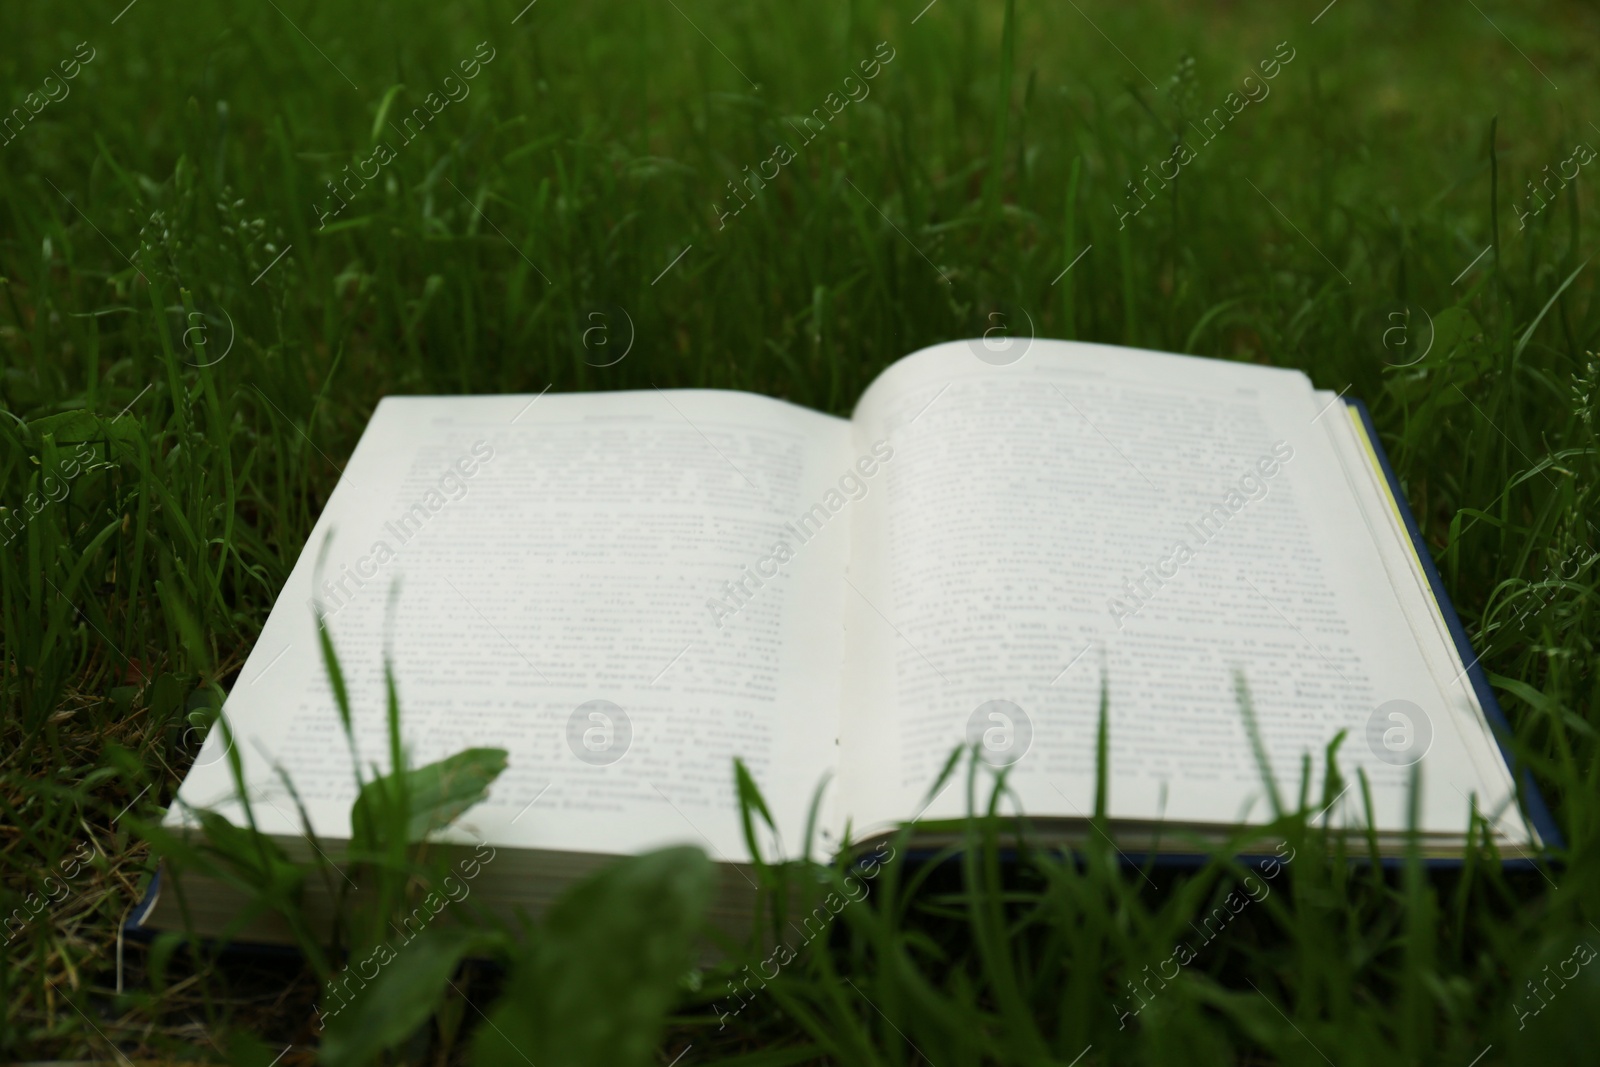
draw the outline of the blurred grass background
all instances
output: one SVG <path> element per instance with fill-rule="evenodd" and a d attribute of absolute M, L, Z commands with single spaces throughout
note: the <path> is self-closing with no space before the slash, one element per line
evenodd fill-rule
<path fill-rule="evenodd" d="M 160 0 L 73 7 L 25 0 L 7 5 L 0 146 L 0 507 L 0 916 L 26 917 L 0 954 L 0 1048 L 16 1056 L 222 1055 L 236 1030 L 301 1041 L 313 987 L 295 969 L 207 962 L 183 973 L 115 935 L 151 863 L 123 813 L 156 813 L 171 796 L 378 398 L 385 394 L 709 386 L 753 390 L 845 415 L 871 377 L 906 352 L 1026 314 L 1039 333 L 1290 366 L 1369 402 L 1453 595 L 1571 847 L 1562 865 L 1523 880 L 1474 863 L 1458 876 L 1389 880 L 1297 863 L 1293 885 L 1140 1025 L 1120 1029 L 1110 1004 L 1228 875 L 1225 863 L 1152 892 L 1136 871 L 1042 866 L 1001 897 L 998 880 L 959 908 L 908 900 L 879 926 L 851 926 L 836 963 L 861 995 L 838 1000 L 839 972 L 795 972 L 796 987 L 718 1033 L 690 1006 L 679 1019 L 696 1061 L 763 1047 L 749 1062 L 1071 1062 L 1161 1061 L 1180 1053 L 1208 1062 L 1378 1062 L 1560 1062 L 1600 1005 L 1593 975 L 1520 1029 L 1511 1004 L 1540 962 L 1600 933 L 1596 832 L 1597 388 L 1592 166 L 1527 198 L 1582 145 L 1600 145 L 1592 47 L 1600 16 L 1587 4 L 1260 3 L 732 2 L 205 4 Z M 1133 218 L 1128 186 L 1281 46 L 1293 51 L 1263 99 L 1250 104 Z M 884 43 L 894 56 L 809 144 L 796 129 Z M 409 144 L 393 128 L 474 57 L 482 68 Z M 796 156 L 735 216 L 731 189 L 785 141 Z M 320 228 L 338 182 L 382 144 L 395 155 Z"/>

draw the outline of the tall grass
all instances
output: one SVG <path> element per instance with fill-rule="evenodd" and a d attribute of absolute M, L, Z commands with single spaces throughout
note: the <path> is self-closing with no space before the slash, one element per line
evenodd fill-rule
<path fill-rule="evenodd" d="M 689 1062 L 1168 1062 L 1565 1062 L 1577 1058 L 1600 1000 L 1595 967 L 1531 993 L 1584 939 L 1599 947 L 1596 617 L 1600 452 L 1590 163 L 1565 185 L 1540 183 L 1599 135 L 1584 110 L 1594 12 L 1571 4 L 1446 9 L 1420 3 L 1176 6 L 852 2 L 833 5 L 488 3 L 233 7 L 144 0 L 118 14 L 24 1 L 7 9 L 0 102 L 33 115 L 0 146 L 0 507 L 0 916 L 25 915 L 0 957 L 0 1047 L 22 1058 L 186 1049 L 251 1059 L 243 1034 L 307 1046 L 316 979 L 297 968 L 123 945 L 115 936 L 150 862 L 131 826 L 168 803 L 377 399 L 384 394 L 706 386 L 755 390 L 843 414 L 878 370 L 919 345 L 1031 320 L 1036 332 L 1298 367 L 1369 402 L 1420 523 L 1570 848 L 1557 864 L 1509 874 L 1481 849 L 1456 873 L 1349 863 L 1362 844 L 1329 839 L 1307 820 L 1314 797 L 1241 851 L 1286 841 L 1294 861 L 1124 1027 L 1130 992 L 1247 873 L 1225 853 L 1197 871 L 1130 870 L 1100 842 L 1069 860 L 1032 851 L 975 796 L 967 848 L 940 864 L 888 864 L 870 892 L 719 1030 L 728 974 L 674 982 L 668 1052 Z M 1295 58 L 1134 215 L 1128 189 L 1283 43 Z M 394 130 L 483 43 L 494 57 L 408 144 Z M 319 229 L 333 182 L 372 158 L 380 141 L 395 155 Z M 459 1046 L 479 1016 L 448 990 L 432 1028 L 436 1044 Z M 835 106 L 883 41 L 891 51 L 861 99 Z M 795 151 L 764 188 L 736 187 L 783 143 Z M 821 108 L 829 121 L 805 144 L 801 119 Z M 514 969 L 505 997 L 544 986 Z M 498 993 L 489 979 L 462 988 L 487 1006 Z M 83 40 L 94 58 L 60 81 Z"/>

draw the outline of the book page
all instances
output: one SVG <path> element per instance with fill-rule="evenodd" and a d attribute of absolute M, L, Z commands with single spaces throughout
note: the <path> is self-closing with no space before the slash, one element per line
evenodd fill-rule
<path fill-rule="evenodd" d="M 1445 712 L 1448 728 L 1458 734 L 1466 757 L 1489 792 L 1479 794 L 1480 810 L 1508 842 L 1537 836 L 1515 805 L 1513 781 L 1468 676 L 1468 666 L 1454 642 L 1376 456 L 1369 445 L 1358 413 L 1341 400 L 1337 406 L 1345 417 L 1320 419 L 1343 462 L 1349 484 L 1360 506 L 1395 593 L 1443 699 L 1436 705 Z M 1317 391 L 1319 409 L 1336 399 L 1332 392 Z"/>
<path fill-rule="evenodd" d="M 864 395 L 854 417 L 858 439 L 888 436 L 896 454 L 881 495 L 867 501 L 856 527 L 847 604 L 848 653 L 840 797 L 858 832 L 918 813 L 922 795 L 955 745 L 979 740 L 992 763 L 1005 764 L 1024 812 L 1078 818 L 1092 811 L 1098 707 L 1103 683 L 1108 697 L 1112 817 L 1222 824 L 1270 818 L 1270 808 L 1235 692 L 1235 671 L 1248 688 L 1277 787 L 1289 807 L 1297 803 L 1303 758 L 1317 766 L 1311 797 L 1320 796 L 1323 749 L 1343 729 L 1339 765 L 1348 778 L 1360 767 L 1370 776 L 1380 827 L 1402 829 L 1411 764 L 1422 767 L 1424 830 L 1464 832 L 1471 792 L 1485 810 L 1504 797 L 1503 783 L 1483 782 L 1454 723 L 1464 688 L 1445 693 L 1414 633 L 1323 420 L 1344 418 L 1343 405 L 1320 405 L 1300 372 L 1108 347 L 1039 340 L 1012 364 L 994 366 L 967 342 L 936 346 L 895 363 Z M 1421 707 L 1431 727 L 1407 753 L 1387 748 L 1393 707 Z M 927 807 L 924 819 L 959 816 L 966 800 L 958 783 Z M 1339 810 L 1357 812 L 1355 792 Z"/>
<path fill-rule="evenodd" d="M 812 791 L 835 764 L 842 649 L 842 575 L 848 551 L 849 504 L 838 485 L 850 462 L 848 423 L 772 399 L 728 391 L 657 391 L 600 394 L 476 397 L 389 397 L 380 403 L 226 704 L 262 828 L 289 835 L 300 832 L 293 802 L 273 778 L 273 763 L 286 767 L 321 836 L 345 837 L 353 791 L 350 758 L 322 663 L 310 600 L 320 599 L 349 684 L 362 762 L 388 767 L 382 663 L 388 633 L 413 766 L 474 746 L 505 747 L 510 763 L 486 803 L 466 813 L 460 835 L 505 846 L 624 854 L 671 843 L 695 843 L 716 859 L 746 859 L 736 816 L 733 759 L 745 759 L 777 817 L 786 847 L 797 848 Z M 225 805 L 231 791 L 220 731 L 212 731 L 179 796 L 190 805 Z M 320 576 L 312 573 L 325 537 L 329 540 Z"/>

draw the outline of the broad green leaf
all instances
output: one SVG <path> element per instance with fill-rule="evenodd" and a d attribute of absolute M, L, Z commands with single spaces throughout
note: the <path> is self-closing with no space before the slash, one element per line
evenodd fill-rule
<path fill-rule="evenodd" d="M 1600 936 L 1582 925 L 1570 933 L 1549 935 L 1544 944 L 1527 953 L 1527 962 L 1518 967 L 1520 981 L 1511 986 L 1509 1010 L 1519 1025 L 1510 1029 L 1512 1063 L 1530 1065 L 1593 1062 L 1596 1020 L 1600 1015 Z"/>
<path fill-rule="evenodd" d="M 1450 307 L 1433 316 L 1432 323 L 1433 331 L 1432 344 L 1427 354 L 1434 363 L 1443 363 L 1449 360 L 1463 344 L 1474 342 L 1483 335 L 1483 329 L 1471 312 L 1463 307 Z"/>
<path fill-rule="evenodd" d="M 32 420 L 27 425 L 38 439 L 49 434 L 59 446 L 84 442 L 109 442 L 114 454 L 121 458 L 130 458 L 138 455 L 138 441 L 145 432 L 141 423 L 135 418 L 114 419 L 80 409 L 55 414 Z"/>
<path fill-rule="evenodd" d="M 322 1010 L 325 1027 L 320 1050 L 320 1060 L 335 1067 L 366 1063 L 403 1041 L 431 1018 L 463 957 L 496 941 L 495 935 L 467 928 L 438 925 L 427 927 L 408 941 L 397 937 L 354 955 L 344 971 L 334 977 L 323 997 Z"/>
<path fill-rule="evenodd" d="M 352 844 L 360 848 L 376 847 L 380 838 L 377 828 L 385 823 L 385 815 L 403 796 L 410 806 L 405 830 L 407 842 L 421 841 L 432 831 L 445 827 L 467 810 L 486 798 L 489 786 L 507 767 L 507 752 L 497 748 L 470 748 L 442 760 L 404 772 L 403 791 L 397 790 L 394 775 L 386 775 L 364 784 L 352 808 Z"/>
<path fill-rule="evenodd" d="M 32 420 L 26 425 L 38 437 L 53 436 L 58 444 L 74 443 L 97 438 L 100 433 L 100 418 L 87 410 L 77 409 Z"/>
<path fill-rule="evenodd" d="M 208 847 L 239 874 L 262 889 L 264 897 L 270 900 L 284 900 L 298 892 L 304 880 L 305 872 L 290 861 L 281 848 L 266 835 L 246 827 L 236 826 L 221 814 L 203 809 L 197 811 Z"/>
<path fill-rule="evenodd" d="M 505 993 L 475 1037 L 474 1063 L 488 1067 L 571 1067 L 603 1064 L 609 1067 L 643 1067 L 652 1063 L 666 1017 L 677 997 L 677 981 L 691 965 L 693 944 L 713 890 L 712 864 L 697 848 L 674 848 L 625 859 L 571 889 L 556 903 L 526 954 L 516 962 Z"/>

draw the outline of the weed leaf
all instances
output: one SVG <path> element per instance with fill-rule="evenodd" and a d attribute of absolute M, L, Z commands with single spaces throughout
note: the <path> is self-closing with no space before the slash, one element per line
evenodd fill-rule
<path fill-rule="evenodd" d="M 677 998 L 676 982 L 690 966 L 693 940 L 709 902 L 713 882 L 711 862 L 696 848 L 679 847 L 625 859 L 568 891 L 552 908 L 542 930 L 515 967 L 505 993 L 476 1037 L 474 1062 L 485 1067 L 509 1067 L 605 1064 L 609 1067 L 642 1067 L 653 1064 L 665 1017 Z"/>

